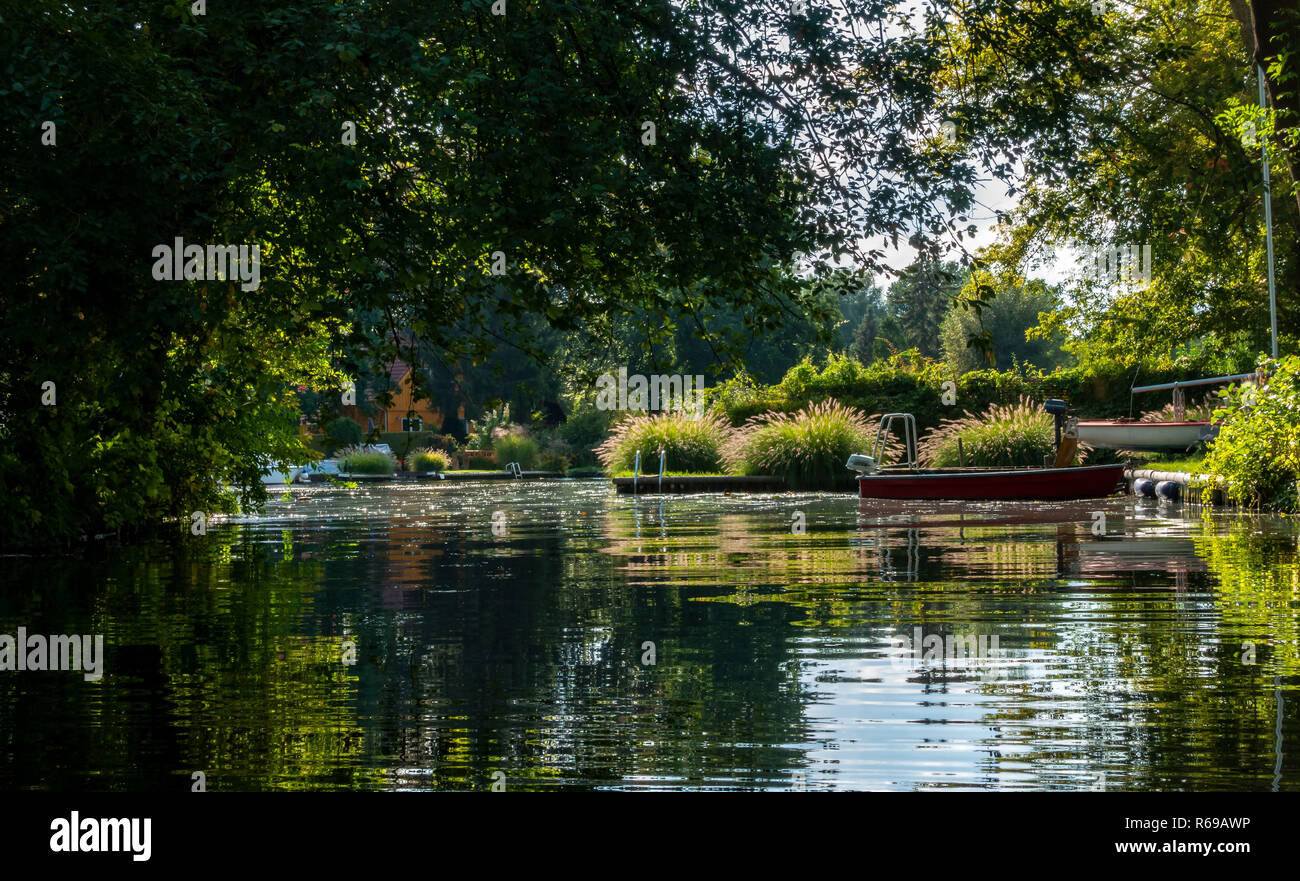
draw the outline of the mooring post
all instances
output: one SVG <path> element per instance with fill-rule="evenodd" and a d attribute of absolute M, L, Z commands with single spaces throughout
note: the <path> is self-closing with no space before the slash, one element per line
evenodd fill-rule
<path fill-rule="evenodd" d="M 635 456 L 634 463 L 633 494 L 637 495 L 637 487 L 639 479 L 639 467 L 641 455 L 641 451 L 637 449 Z"/>
<path fill-rule="evenodd" d="M 658 484 L 658 492 L 662 495 L 662 483 L 664 474 L 666 457 L 666 451 L 661 448 L 660 453 Z"/>

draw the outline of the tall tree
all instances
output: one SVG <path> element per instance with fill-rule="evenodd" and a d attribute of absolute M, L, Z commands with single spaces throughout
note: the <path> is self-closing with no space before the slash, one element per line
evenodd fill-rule
<path fill-rule="evenodd" d="M 940 328 L 951 304 L 963 287 L 963 275 L 960 265 L 952 261 L 942 262 L 923 257 L 905 269 L 891 285 L 887 297 L 887 305 L 890 313 L 897 323 L 901 339 L 893 341 L 897 348 L 915 348 L 928 357 L 941 357 L 943 350 Z"/>

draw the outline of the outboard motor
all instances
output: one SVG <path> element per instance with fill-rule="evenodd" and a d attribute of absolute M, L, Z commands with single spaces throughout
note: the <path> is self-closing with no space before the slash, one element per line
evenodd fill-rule
<path fill-rule="evenodd" d="M 1066 416 L 1067 408 L 1067 404 L 1064 400 L 1058 399 L 1047 399 L 1044 403 L 1044 410 L 1052 415 L 1054 419 L 1055 431 L 1055 443 L 1057 448 L 1060 448 L 1062 437 L 1062 427 Z"/>
<path fill-rule="evenodd" d="M 846 468 L 856 472 L 860 475 L 867 475 L 876 473 L 878 469 L 878 464 L 873 457 L 861 454 L 852 454 L 846 462 Z"/>

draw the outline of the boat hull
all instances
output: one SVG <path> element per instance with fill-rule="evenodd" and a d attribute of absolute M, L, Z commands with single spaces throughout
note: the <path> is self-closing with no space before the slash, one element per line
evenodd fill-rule
<path fill-rule="evenodd" d="M 1082 421 L 1077 424 L 1077 435 L 1079 443 L 1095 448 L 1124 449 L 1187 449 L 1215 436 L 1218 428 L 1208 421 L 1142 423 L 1138 422 Z"/>
<path fill-rule="evenodd" d="M 1123 481 L 1124 464 L 1059 468 L 989 469 L 936 469 L 925 471 L 901 470 L 858 477 L 860 497 L 880 499 L 937 499 L 975 501 L 1025 500 L 1059 500 L 1103 497 L 1114 491 Z"/>

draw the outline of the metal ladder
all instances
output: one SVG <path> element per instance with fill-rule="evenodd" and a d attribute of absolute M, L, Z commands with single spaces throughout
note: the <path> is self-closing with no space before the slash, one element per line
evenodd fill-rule
<path fill-rule="evenodd" d="M 872 452 L 872 458 L 882 466 L 886 447 L 891 436 L 895 420 L 900 420 L 902 424 L 906 460 L 900 464 L 906 464 L 909 468 L 916 469 L 919 463 L 917 451 L 917 430 L 914 416 L 909 413 L 889 413 L 881 417 Z"/>
<path fill-rule="evenodd" d="M 636 495 L 638 489 L 641 458 L 641 451 L 638 449 L 635 454 L 633 484 L 633 494 Z M 658 491 L 662 494 L 662 483 L 665 470 L 666 456 L 666 451 L 661 448 L 660 453 L 658 480 Z"/>

